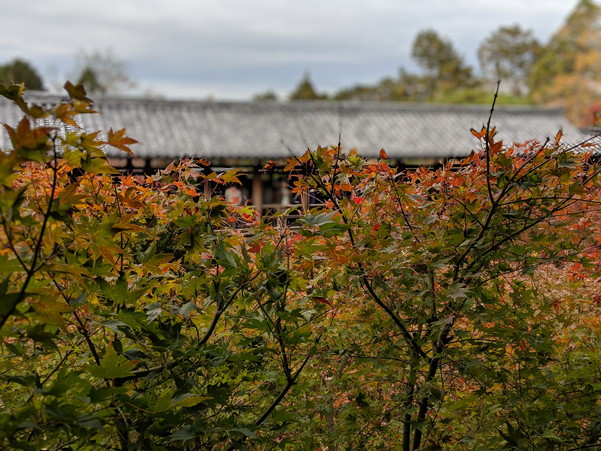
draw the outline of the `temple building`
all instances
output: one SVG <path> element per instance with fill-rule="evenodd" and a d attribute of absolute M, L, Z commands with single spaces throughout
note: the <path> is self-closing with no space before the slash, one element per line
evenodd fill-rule
<path fill-rule="evenodd" d="M 94 99 L 94 107 L 100 114 L 80 115 L 78 121 L 85 130 L 90 131 L 126 128 L 129 136 L 140 142 L 132 147 L 138 158 L 134 160 L 114 149 L 107 149 L 114 165 L 124 171 L 149 173 L 164 167 L 171 161 L 184 157 L 203 158 L 210 161 L 213 169 L 238 167 L 248 174 L 240 196 L 245 196 L 261 210 L 262 206 L 290 201 L 289 189 L 281 173 L 261 173 L 260 169 L 266 161 L 286 158 L 320 146 L 338 145 L 339 140 L 344 151 L 354 149 L 366 157 L 376 157 L 382 147 L 394 163 L 402 166 L 435 165 L 452 158 L 467 156 L 481 145 L 469 129 L 480 129 L 488 120 L 491 106 L 312 101 L 282 102 L 262 101 L 230 102 L 167 100 L 102 96 Z M 565 143 L 576 144 L 590 137 L 565 120 L 561 110 L 527 106 L 496 106 L 491 122 L 497 129 L 498 138 L 509 144 L 535 140 L 542 141 L 563 129 Z M 22 115 L 16 106 L 6 99 L 0 97 L 0 123 L 16 124 Z M 25 96 L 29 102 L 48 105 L 56 104 L 64 100 L 61 96 L 31 91 Z M 8 148 L 11 143 L 3 130 L 0 134 L 0 148 Z"/>

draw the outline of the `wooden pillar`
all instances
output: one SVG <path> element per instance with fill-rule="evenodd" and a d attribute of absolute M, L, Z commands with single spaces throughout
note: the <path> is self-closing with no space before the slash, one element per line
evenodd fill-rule
<path fill-rule="evenodd" d="M 264 195 L 263 188 L 263 184 L 261 178 L 261 174 L 256 166 L 253 173 L 252 188 L 252 202 L 257 212 L 262 216 L 263 210 L 263 199 Z"/>
<path fill-rule="evenodd" d="M 127 174 L 132 174 L 133 172 L 133 167 L 134 169 L 132 158 L 127 158 L 127 161 L 125 167 L 124 167 L 126 175 Z"/>
<path fill-rule="evenodd" d="M 203 182 L 203 196 L 205 200 L 209 200 L 211 197 L 211 185 L 209 181 L 205 179 Z M 203 167 L 202 170 L 204 175 L 208 175 L 211 171 L 210 165 L 209 167 Z"/>
<path fill-rule="evenodd" d="M 308 190 L 304 190 L 306 191 L 301 192 L 300 196 L 301 200 L 301 203 L 303 214 L 307 214 L 309 210 L 310 206 L 310 194 Z"/>

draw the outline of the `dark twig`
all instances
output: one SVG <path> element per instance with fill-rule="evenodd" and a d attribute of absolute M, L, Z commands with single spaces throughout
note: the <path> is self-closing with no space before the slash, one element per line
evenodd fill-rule
<path fill-rule="evenodd" d="M 51 168 L 52 170 L 52 180 L 48 203 L 44 214 L 42 223 L 38 237 L 34 248 L 32 260 L 30 265 L 26 272 L 26 276 L 18 295 L 11 305 L 9 305 L 6 311 L 0 318 L 0 330 L 4 325 L 9 317 L 13 315 L 18 305 L 25 299 L 28 286 L 33 277 L 36 272 L 37 266 L 37 262 L 40 256 L 42 250 L 43 240 L 49 221 L 58 182 L 58 155 L 56 137 L 52 138 L 53 143 L 52 147 L 53 151 L 53 155 Z"/>

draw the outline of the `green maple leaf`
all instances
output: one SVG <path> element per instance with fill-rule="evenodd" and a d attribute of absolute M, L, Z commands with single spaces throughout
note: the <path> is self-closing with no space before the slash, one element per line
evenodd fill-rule
<path fill-rule="evenodd" d="M 91 375 L 97 378 L 112 379 L 130 376 L 132 374 L 131 371 L 136 364 L 135 362 L 129 361 L 124 358 L 119 356 L 112 348 L 109 348 L 101 362 L 100 365 L 89 365 L 86 369 Z"/>

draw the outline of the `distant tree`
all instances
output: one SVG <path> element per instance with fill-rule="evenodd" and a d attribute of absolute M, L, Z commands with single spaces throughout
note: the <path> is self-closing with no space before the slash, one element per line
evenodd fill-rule
<path fill-rule="evenodd" d="M 29 63 L 21 59 L 17 58 L 6 64 L 0 66 L 0 82 L 5 83 L 15 83 L 17 84 L 24 83 L 25 87 L 30 90 L 45 90 L 42 79 L 35 68 Z"/>
<path fill-rule="evenodd" d="M 428 80 L 418 75 L 413 74 L 402 68 L 400 68 L 398 77 L 387 77 L 383 78 L 374 85 L 358 85 L 338 91 L 333 98 L 337 100 L 381 101 L 400 101 L 409 102 L 425 100 L 428 89 Z"/>
<path fill-rule="evenodd" d="M 406 101 L 415 100 L 413 95 L 416 90 L 416 82 L 420 78 L 401 70 L 399 78 L 385 77 L 373 85 L 363 85 L 359 84 L 339 91 L 333 96 L 334 100 L 380 101 Z"/>
<path fill-rule="evenodd" d="M 83 84 L 90 93 L 113 94 L 121 94 L 134 88 L 136 85 L 127 74 L 126 66 L 124 62 L 116 57 L 110 49 L 103 50 L 95 50 L 90 52 L 82 51 L 76 57 L 76 66 L 74 78 L 79 84 Z"/>
<path fill-rule="evenodd" d="M 368 101 L 372 101 L 377 99 L 377 87 L 373 85 L 367 85 L 357 84 L 349 88 L 344 88 L 338 91 L 334 94 L 333 99 L 338 101 L 351 100 Z"/>
<path fill-rule="evenodd" d="M 562 26 L 552 37 L 548 45 L 544 47 L 540 57 L 533 66 L 530 77 L 530 88 L 533 99 L 540 103 L 565 107 L 567 117 L 578 126 L 589 126 L 587 112 L 591 106 L 601 100 L 601 28 L 599 24 L 601 17 L 601 7 L 590 0 L 581 0 Z"/>
<path fill-rule="evenodd" d="M 257 94 L 253 96 L 253 100 L 256 101 L 277 101 L 278 99 L 277 95 L 274 91 L 270 90 L 268 90 L 263 93 Z"/>
<path fill-rule="evenodd" d="M 86 67 L 81 74 L 76 84 L 84 85 L 89 92 L 102 93 L 106 92 L 105 88 L 98 79 L 98 76 L 95 70 L 90 67 Z"/>
<path fill-rule="evenodd" d="M 290 96 L 290 100 L 322 100 L 327 99 L 327 96 L 322 94 L 318 94 L 315 89 L 311 80 L 308 72 L 304 74 L 304 75 L 296 89 L 294 90 Z"/>
<path fill-rule="evenodd" d="M 385 77 L 378 82 L 376 86 L 376 100 L 381 101 L 408 101 L 405 88 L 407 87 L 403 85 L 403 79 L 396 79 L 389 77 Z"/>
<path fill-rule="evenodd" d="M 403 68 L 400 68 L 395 96 L 392 100 L 408 101 L 412 102 L 424 100 L 427 95 L 427 82 L 424 78 L 410 72 Z"/>
<path fill-rule="evenodd" d="M 478 52 L 479 62 L 485 77 L 494 81 L 498 80 L 507 81 L 512 94 L 518 97 L 523 96 L 528 85 L 528 78 L 531 68 L 540 52 L 541 45 L 533 35 L 532 30 L 523 30 L 518 24 L 510 26 L 502 26 L 492 33 L 480 46 Z"/>
<path fill-rule="evenodd" d="M 471 67 L 465 64 L 449 40 L 443 38 L 434 30 L 422 30 L 416 37 L 413 43 L 412 50 L 412 56 L 417 63 L 425 70 L 426 74 L 424 78 L 426 89 L 426 97 L 430 100 L 436 99 L 436 97 L 461 87 L 465 88 L 474 85 L 473 75 Z"/>
<path fill-rule="evenodd" d="M 458 58 L 451 42 L 445 39 L 441 38 L 435 30 L 430 29 L 421 31 L 416 37 L 413 43 L 412 50 L 412 56 L 419 65 L 432 75 L 439 74 L 444 66 L 454 63 Z"/>
<path fill-rule="evenodd" d="M 352 87 L 340 90 L 333 96 L 334 100 L 377 101 L 391 101 L 406 100 L 403 96 L 403 87 L 399 82 L 399 80 L 389 77 L 385 77 L 374 85 L 363 85 L 359 84 Z"/>

